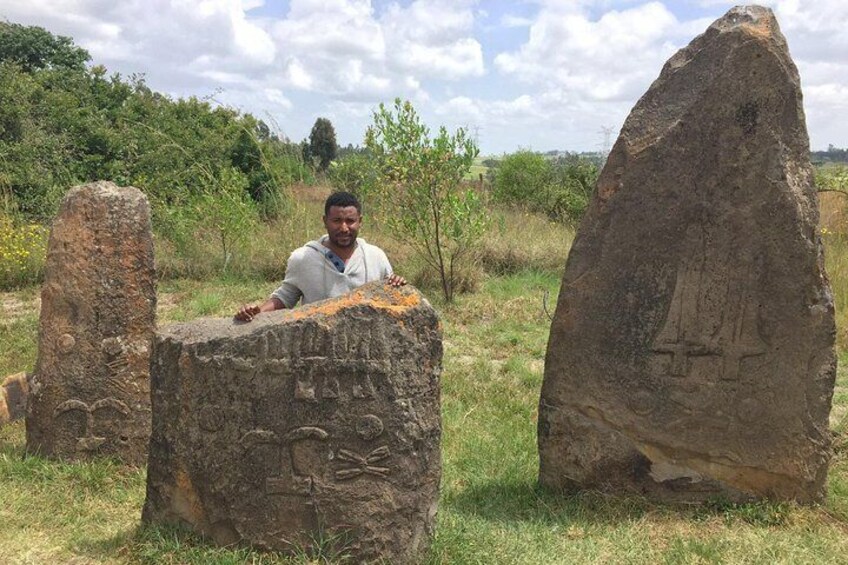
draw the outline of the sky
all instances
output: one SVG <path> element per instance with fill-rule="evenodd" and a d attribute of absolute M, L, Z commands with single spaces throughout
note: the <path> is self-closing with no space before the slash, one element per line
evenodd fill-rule
<path fill-rule="evenodd" d="M 523 1 L 455 0 L 0 0 L 0 20 L 43 27 L 55 34 L 70 36 L 111 72 L 143 75 L 149 87 L 176 97 L 194 96 L 249 112 L 268 123 L 279 134 L 296 141 L 306 138 L 318 116 L 331 119 L 340 145 L 361 145 L 375 108 L 398 97 L 410 100 L 433 132 L 440 126 L 467 128 L 484 155 L 511 152 L 519 149 L 595 151 L 614 141 L 630 109 L 658 75 L 665 61 L 738 2 L 711 0 L 647 1 L 631 0 L 529 0 Z M 812 149 L 848 146 L 848 1 L 844 0 L 762 0 L 774 10 L 800 73 Z"/>

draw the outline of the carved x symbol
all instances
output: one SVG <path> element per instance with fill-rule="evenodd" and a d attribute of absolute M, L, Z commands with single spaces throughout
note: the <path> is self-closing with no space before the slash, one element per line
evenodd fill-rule
<path fill-rule="evenodd" d="M 384 467 L 376 466 L 373 464 L 388 458 L 391 454 L 388 446 L 382 446 L 373 450 L 365 456 L 360 455 L 354 452 L 344 449 L 338 450 L 338 458 L 346 463 L 351 463 L 355 466 L 337 470 L 335 473 L 336 478 L 340 480 L 350 479 L 364 474 L 368 474 L 385 478 L 391 469 Z"/>

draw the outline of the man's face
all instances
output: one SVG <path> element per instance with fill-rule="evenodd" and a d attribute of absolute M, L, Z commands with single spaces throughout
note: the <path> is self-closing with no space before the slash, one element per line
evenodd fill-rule
<path fill-rule="evenodd" d="M 331 206 L 327 215 L 323 217 L 324 224 L 330 241 L 333 245 L 343 248 L 353 246 L 355 243 L 361 223 L 362 216 L 354 206 L 341 207 L 339 206 Z"/>

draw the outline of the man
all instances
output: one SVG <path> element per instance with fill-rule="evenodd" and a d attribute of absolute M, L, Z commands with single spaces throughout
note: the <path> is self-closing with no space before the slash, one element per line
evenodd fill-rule
<path fill-rule="evenodd" d="M 357 237 L 362 221 L 361 204 L 354 195 L 346 192 L 336 192 L 328 197 L 325 203 L 323 220 L 327 233 L 318 240 L 310 242 L 293 252 L 288 260 L 284 282 L 263 304 L 243 305 L 235 315 L 236 320 L 251 321 L 257 314 L 284 308 L 293 308 L 301 298 L 304 304 L 342 295 L 368 282 L 385 279 L 391 286 L 402 286 L 407 283 L 404 278 L 394 274 L 387 257 L 381 249 Z"/>

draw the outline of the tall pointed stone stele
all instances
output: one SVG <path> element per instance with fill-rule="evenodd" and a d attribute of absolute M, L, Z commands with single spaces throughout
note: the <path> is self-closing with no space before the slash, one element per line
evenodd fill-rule
<path fill-rule="evenodd" d="M 145 464 L 150 433 L 149 365 L 155 322 L 155 275 L 149 204 L 142 192 L 132 187 L 121 188 L 107 181 L 72 188 L 66 196 L 51 229 L 40 315 L 37 364 L 30 385 L 26 422 L 28 451 L 55 458 L 82 459 L 98 456 L 112 456 L 131 464 Z"/>
<path fill-rule="evenodd" d="M 570 253 L 549 341 L 539 417 L 540 483 L 560 490 L 580 487 L 637 492 L 659 499 L 696 501 L 716 495 L 741 500 L 752 496 L 815 502 L 822 497 L 829 457 L 828 419 L 835 375 L 833 304 L 817 229 L 818 215 L 798 74 L 770 9 L 737 6 L 667 62 L 659 77 L 632 110 L 601 174 L 594 197 Z"/>

